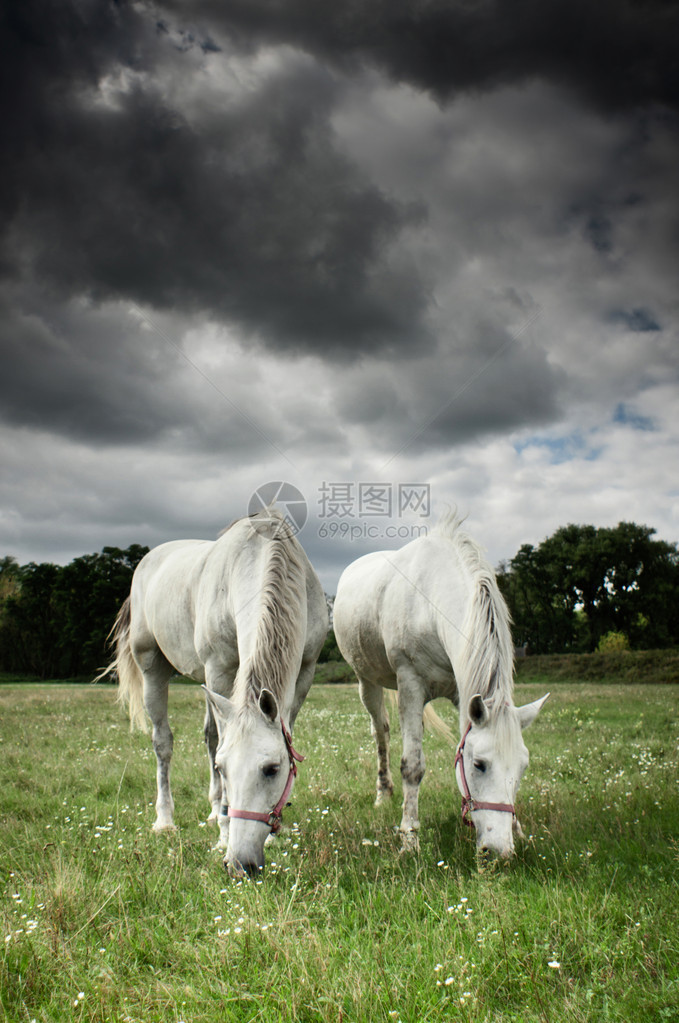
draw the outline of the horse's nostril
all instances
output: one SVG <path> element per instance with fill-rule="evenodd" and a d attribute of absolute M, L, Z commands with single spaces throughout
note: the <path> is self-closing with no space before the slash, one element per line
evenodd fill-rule
<path fill-rule="evenodd" d="M 259 864 L 255 862 L 247 862 L 237 861 L 230 863 L 225 862 L 225 866 L 232 877 L 241 878 L 247 876 L 252 877 L 261 876 L 264 870 L 264 864 Z"/>
<path fill-rule="evenodd" d="M 264 865 L 256 863 L 249 863 L 244 865 L 244 869 L 249 876 L 258 876 L 262 874 L 264 869 Z"/>

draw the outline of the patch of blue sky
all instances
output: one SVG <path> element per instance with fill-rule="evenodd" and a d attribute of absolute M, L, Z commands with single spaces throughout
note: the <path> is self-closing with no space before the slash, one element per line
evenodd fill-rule
<path fill-rule="evenodd" d="M 548 450 L 550 463 L 555 465 L 578 459 L 589 461 L 594 461 L 599 457 L 603 450 L 601 446 L 592 446 L 586 438 L 579 431 L 559 436 L 550 435 L 532 436 L 513 445 L 518 455 L 529 448 L 542 448 Z"/>
<path fill-rule="evenodd" d="M 635 412 L 629 405 L 622 402 L 616 406 L 613 418 L 615 423 L 627 426 L 639 431 L 648 432 L 652 432 L 657 430 L 657 426 L 653 419 Z"/>
<path fill-rule="evenodd" d="M 621 323 L 629 330 L 633 332 L 640 333 L 660 331 L 662 328 L 657 318 L 652 311 L 644 307 L 637 307 L 632 309 L 626 310 L 622 309 L 614 310 L 611 315 L 613 321 Z"/>

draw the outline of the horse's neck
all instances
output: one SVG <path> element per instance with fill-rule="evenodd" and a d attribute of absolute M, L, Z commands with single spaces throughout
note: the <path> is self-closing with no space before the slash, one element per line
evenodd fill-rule
<path fill-rule="evenodd" d="M 257 697 L 262 686 L 272 691 L 284 716 L 292 705 L 306 634 L 306 574 L 304 566 L 293 543 L 278 544 L 274 542 L 263 543 L 259 558 L 248 563 L 247 570 L 238 581 L 238 595 L 234 603 L 238 608 L 236 621 L 241 665 L 236 679 L 234 697 L 245 702 Z"/>
<path fill-rule="evenodd" d="M 439 610 L 439 633 L 456 678 L 461 708 L 466 706 L 472 695 L 479 693 L 486 699 L 513 704 L 513 649 L 507 613 L 492 576 L 474 576 L 462 570 L 457 589 L 449 588 L 447 601 Z"/>

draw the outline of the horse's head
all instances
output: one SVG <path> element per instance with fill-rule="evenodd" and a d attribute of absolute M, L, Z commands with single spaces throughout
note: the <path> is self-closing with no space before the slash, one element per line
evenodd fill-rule
<path fill-rule="evenodd" d="M 477 852 L 507 860 L 514 852 L 514 835 L 522 836 L 521 827 L 514 813 L 514 806 L 519 784 L 528 764 L 529 754 L 522 737 L 522 730 L 531 724 L 549 695 L 523 707 L 503 706 L 496 713 L 492 713 L 483 698 L 477 694 L 471 698 L 468 709 L 469 727 L 461 742 L 456 760 L 456 775 L 466 808 L 465 816 L 476 828 Z"/>
<path fill-rule="evenodd" d="M 222 813 L 229 816 L 228 839 L 224 865 L 232 877 L 260 874 L 265 866 L 264 844 L 270 834 L 278 830 L 282 808 L 289 795 L 295 770 L 293 757 L 301 759 L 292 749 L 289 735 L 282 724 L 276 699 L 271 692 L 263 688 L 257 704 L 240 711 L 229 699 L 206 690 L 208 700 L 215 716 L 219 738 L 214 764 L 222 779 Z"/>

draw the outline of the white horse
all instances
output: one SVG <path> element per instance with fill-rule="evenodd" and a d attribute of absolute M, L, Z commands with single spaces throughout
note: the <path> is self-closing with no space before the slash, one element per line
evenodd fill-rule
<path fill-rule="evenodd" d="M 173 738 L 168 719 L 168 680 L 177 672 L 206 684 L 205 736 L 210 768 L 211 819 L 218 822 L 225 866 L 234 877 L 264 869 L 264 840 L 280 826 L 280 816 L 291 789 L 299 757 L 292 748 L 291 729 L 312 682 L 316 661 L 327 633 L 327 607 L 322 587 L 300 544 L 280 514 L 270 509 L 236 521 L 215 541 L 186 540 L 166 543 L 146 554 L 135 571 L 130 594 L 120 611 L 113 632 L 118 654 L 108 671 L 117 670 L 120 699 L 129 705 L 130 721 L 146 730 L 145 708 L 153 725 L 153 746 L 157 760 L 156 831 L 174 828 L 170 775 Z"/>
<path fill-rule="evenodd" d="M 461 738 L 455 763 L 457 781 L 463 796 L 463 816 L 476 827 L 478 851 L 506 858 L 514 853 L 514 833 L 522 834 L 513 809 L 517 790 L 529 758 L 520 732 L 533 721 L 548 696 L 517 709 L 513 703 L 513 648 L 508 612 L 491 569 L 477 544 L 461 530 L 459 519 L 451 512 L 428 536 L 420 537 L 399 550 L 371 553 L 352 563 L 341 576 L 334 605 L 334 628 L 339 649 L 358 675 L 361 700 L 371 716 L 378 761 L 376 806 L 394 793 L 389 760 L 389 720 L 384 707 L 384 689 L 397 689 L 403 745 L 402 767 L 403 811 L 400 827 L 404 849 L 418 848 L 418 792 L 425 770 L 422 742 L 424 706 L 435 697 L 447 697 L 459 707 Z"/>

